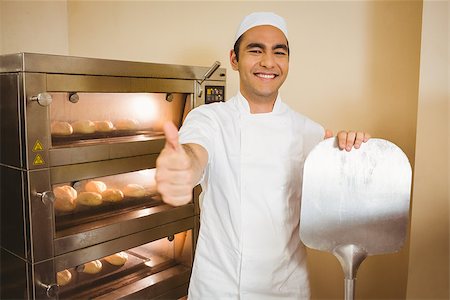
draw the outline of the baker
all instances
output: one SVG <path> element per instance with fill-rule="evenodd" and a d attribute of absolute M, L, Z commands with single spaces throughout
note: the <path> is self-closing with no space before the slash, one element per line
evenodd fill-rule
<path fill-rule="evenodd" d="M 189 299 L 308 299 L 310 295 L 304 246 L 298 237 L 303 164 L 307 155 L 317 143 L 333 134 L 315 122 L 291 109 L 282 101 L 279 90 L 287 76 L 289 68 L 289 50 L 287 24 L 283 18 L 273 13 L 259 12 L 246 16 L 237 30 L 234 47 L 230 52 L 230 60 L 233 70 L 238 71 L 240 80 L 239 92 L 226 102 L 203 105 L 191 111 L 185 120 L 179 133 L 172 123 L 165 124 L 166 144 L 157 160 L 156 181 L 158 191 L 166 203 L 177 206 L 188 203 L 192 198 L 192 189 L 198 182 L 202 185 L 201 204 L 201 223 L 189 289 Z M 347 151 L 356 148 L 369 139 L 369 135 L 363 132 L 342 131 L 337 134 L 339 147 Z"/>

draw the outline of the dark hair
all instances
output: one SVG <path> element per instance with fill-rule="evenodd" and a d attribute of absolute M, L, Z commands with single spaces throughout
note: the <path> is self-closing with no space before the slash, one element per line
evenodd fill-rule
<path fill-rule="evenodd" d="M 233 48 L 235 53 L 236 59 L 236 61 L 239 61 L 239 53 L 240 45 L 242 40 L 243 34 L 236 40 L 236 41 Z"/>
<path fill-rule="evenodd" d="M 244 33 L 237 39 L 233 47 L 234 52 L 236 57 L 236 61 L 239 61 L 239 53 L 240 45 L 242 41 L 242 39 L 245 33 Z M 289 42 L 287 40 L 288 53 L 288 57 L 290 53 L 289 46 Z"/>

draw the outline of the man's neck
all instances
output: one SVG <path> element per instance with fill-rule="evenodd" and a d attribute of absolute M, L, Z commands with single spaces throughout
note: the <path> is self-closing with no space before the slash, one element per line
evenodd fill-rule
<path fill-rule="evenodd" d="M 277 97 L 276 96 L 271 99 L 264 98 L 258 99 L 247 97 L 243 94 L 244 98 L 247 100 L 250 110 L 251 113 L 254 114 L 265 113 L 269 113 L 273 111 L 273 108 Z"/>

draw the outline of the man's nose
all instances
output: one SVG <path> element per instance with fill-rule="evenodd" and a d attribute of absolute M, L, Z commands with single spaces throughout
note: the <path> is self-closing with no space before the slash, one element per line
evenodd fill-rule
<path fill-rule="evenodd" d="M 260 61 L 261 66 L 263 66 L 267 68 L 271 68 L 274 67 L 275 63 L 275 58 L 273 54 L 271 53 L 264 53 L 262 57 L 261 62 Z"/>

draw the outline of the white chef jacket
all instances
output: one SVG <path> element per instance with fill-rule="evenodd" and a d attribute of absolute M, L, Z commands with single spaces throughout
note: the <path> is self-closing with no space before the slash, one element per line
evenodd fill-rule
<path fill-rule="evenodd" d="M 180 131 L 180 143 L 197 143 L 208 151 L 208 162 L 202 181 L 200 229 L 189 289 L 189 299 L 306 299 L 310 296 L 304 245 L 299 238 L 299 220 L 303 164 L 307 154 L 324 136 L 324 130 L 321 126 L 291 109 L 278 96 L 271 113 L 251 114 L 248 101 L 239 93 L 228 101 L 200 106 L 189 113 Z"/>

